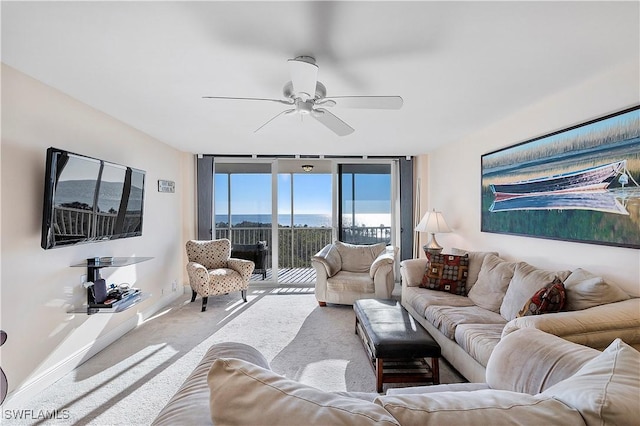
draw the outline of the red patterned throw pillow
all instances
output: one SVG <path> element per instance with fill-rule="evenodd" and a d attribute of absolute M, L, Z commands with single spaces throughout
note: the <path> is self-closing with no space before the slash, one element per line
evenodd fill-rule
<path fill-rule="evenodd" d="M 469 262 L 468 255 L 460 256 L 444 254 L 428 254 L 429 261 L 425 270 L 420 286 L 429 289 L 448 292 L 453 294 L 462 295 L 466 295 L 466 285 L 468 274 L 468 268 Z"/>
<path fill-rule="evenodd" d="M 548 313 L 560 312 L 564 307 L 566 302 L 566 294 L 564 286 L 561 280 L 557 277 L 555 277 L 554 281 L 540 289 L 528 300 L 520 311 L 517 316 L 520 317 L 531 315 L 536 315 Z"/>

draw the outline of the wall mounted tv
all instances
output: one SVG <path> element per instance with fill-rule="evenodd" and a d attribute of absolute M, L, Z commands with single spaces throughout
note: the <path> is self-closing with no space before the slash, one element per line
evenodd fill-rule
<path fill-rule="evenodd" d="M 140 236 L 142 231 L 145 171 L 140 170 L 50 147 L 47 151 L 43 212 L 41 246 L 45 249 L 57 248 L 76 244 Z"/>

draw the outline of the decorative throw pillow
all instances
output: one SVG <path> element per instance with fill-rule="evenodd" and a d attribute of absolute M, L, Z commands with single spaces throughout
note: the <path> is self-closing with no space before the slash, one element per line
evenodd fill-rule
<path fill-rule="evenodd" d="M 525 304 L 519 312 L 517 316 L 520 317 L 531 315 L 537 315 L 547 313 L 559 312 L 564 308 L 566 300 L 566 295 L 564 286 L 561 280 L 557 277 L 555 277 L 554 281 L 538 290 Z"/>
<path fill-rule="evenodd" d="M 469 259 L 467 255 L 462 256 L 437 254 L 429 254 L 427 266 L 420 286 L 429 289 L 448 292 L 454 294 L 466 296 L 466 285 L 468 274 Z"/>
<path fill-rule="evenodd" d="M 525 304 L 541 287 L 551 283 L 558 277 L 563 282 L 571 272 L 569 271 L 552 271 L 540 269 L 525 262 L 520 262 L 516 267 L 512 278 L 509 284 L 500 307 L 500 314 L 508 321 L 512 320 L 517 317 L 518 313 Z"/>

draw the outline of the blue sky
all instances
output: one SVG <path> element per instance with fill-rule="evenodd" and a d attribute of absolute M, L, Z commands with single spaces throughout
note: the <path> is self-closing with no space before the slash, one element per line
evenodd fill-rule
<path fill-rule="evenodd" d="M 233 214 L 267 214 L 271 212 L 271 174 L 233 174 L 232 179 L 232 193 L 231 208 Z M 294 211 L 298 214 L 331 214 L 331 174 L 294 174 Z M 389 176 L 377 175 L 363 175 L 359 174 L 357 180 L 356 193 L 358 197 L 357 212 L 362 213 L 385 213 L 390 211 L 390 193 Z M 291 207 L 291 197 L 290 174 L 280 174 L 278 178 L 279 190 L 279 201 L 278 210 L 280 214 L 290 213 Z M 228 213 L 226 208 L 228 195 L 226 179 L 221 179 L 216 174 L 215 187 L 215 214 L 224 214 Z"/>

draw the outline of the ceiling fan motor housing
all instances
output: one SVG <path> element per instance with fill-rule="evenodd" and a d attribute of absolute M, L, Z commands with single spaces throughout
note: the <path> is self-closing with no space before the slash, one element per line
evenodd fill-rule
<path fill-rule="evenodd" d="M 287 98 L 293 99 L 302 98 L 307 98 L 307 93 L 296 93 L 293 88 L 293 84 L 291 80 L 284 85 L 283 90 L 283 95 Z M 316 84 L 315 95 L 313 99 L 317 100 L 322 99 L 326 97 L 326 88 L 319 80 Z"/>
<path fill-rule="evenodd" d="M 313 108 L 314 104 L 314 100 L 308 100 L 304 101 L 304 100 L 300 98 L 296 98 L 295 103 L 297 113 L 298 112 L 301 114 L 310 114 Z"/>

